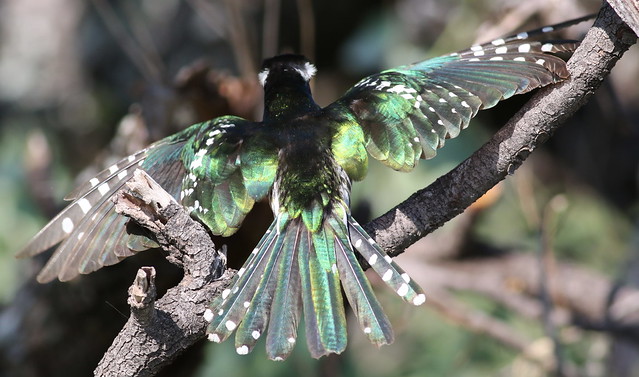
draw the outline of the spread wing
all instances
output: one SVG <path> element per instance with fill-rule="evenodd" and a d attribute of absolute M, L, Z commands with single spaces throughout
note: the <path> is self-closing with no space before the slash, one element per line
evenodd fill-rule
<path fill-rule="evenodd" d="M 521 40 L 522 35 L 501 39 L 460 52 L 388 70 L 365 78 L 359 82 L 342 97 L 324 110 L 338 114 L 349 114 L 352 120 L 338 124 L 340 134 L 346 132 L 342 128 L 351 128 L 350 133 L 358 133 L 353 128 L 360 127 L 363 134 L 364 144 L 370 155 L 396 170 L 407 171 L 412 169 L 420 158 L 433 158 L 446 139 L 456 137 L 469 123 L 479 110 L 495 106 L 500 100 L 566 79 L 569 75 L 564 61 L 552 53 L 574 50 L 578 44 L 569 42 L 545 43 Z"/>
<path fill-rule="evenodd" d="M 142 168 L 168 192 L 189 209 L 216 234 L 229 235 L 237 229 L 254 202 L 267 195 L 273 183 L 277 153 L 267 148 L 252 148 L 267 144 L 263 138 L 253 140 L 249 137 L 258 125 L 236 117 L 221 117 L 208 122 L 194 125 L 183 131 L 160 141 L 122 160 L 103 171 L 68 195 L 65 199 L 73 201 L 44 227 L 17 256 L 24 257 L 36 255 L 60 243 L 54 253 L 38 276 L 38 281 L 47 282 L 57 278 L 63 281 L 69 280 L 80 274 L 87 274 L 105 266 L 114 264 L 136 252 L 130 249 L 131 238 L 127 231 L 127 218 L 116 213 L 111 199 L 133 175 L 136 168 Z M 144 242 L 136 244 L 141 250 Z"/>
<path fill-rule="evenodd" d="M 187 172 L 182 182 L 182 189 L 179 195 L 182 204 L 197 218 L 207 225 L 214 234 L 225 236 L 231 235 L 238 229 L 246 215 L 257 201 L 267 196 L 274 182 L 277 170 L 278 150 L 263 133 L 261 123 L 250 122 L 238 117 L 227 116 L 205 123 L 183 150 L 182 159 Z"/>

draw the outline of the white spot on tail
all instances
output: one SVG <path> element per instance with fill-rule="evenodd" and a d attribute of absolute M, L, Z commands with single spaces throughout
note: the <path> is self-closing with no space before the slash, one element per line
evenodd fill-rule
<path fill-rule="evenodd" d="M 245 345 L 242 346 L 237 348 L 236 347 L 236 352 L 240 355 L 247 355 L 249 352 L 249 348 Z"/>
<path fill-rule="evenodd" d="M 503 57 L 497 56 L 495 57 L 493 57 L 488 60 L 495 61 L 502 61 L 503 59 Z"/>
<path fill-rule="evenodd" d="M 501 38 L 499 39 L 493 40 L 491 43 L 495 46 L 503 45 L 505 42 L 505 40 Z"/>
<path fill-rule="evenodd" d="M 403 297 L 408 293 L 409 289 L 408 285 L 405 283 L 403 283 L 397 291 L 397 294 L 402 297 Z"/>
<path fill-rule="evenodd" d="M 495 53 L 500 54 L 502 54 L 507 53 L 508 49 L 506 46 L 502 46 L 504 47 L 500 47 L 496 49 L 495 48 Z"/>
<path fill-rule="evenodd" d="M 516 61 L 523 61 L 527 60 L 523 57 L 517 57 L 512 60 Z"/>
<path fill-rule="evenodd" d="M 545 33 L 550 32 L 554 30 L 554 27 L 552 26 L 546 26 L 541 29 L 541 31 Z"/>
<path fill-rule="evenodd" d="M 413 300 L 413 304 L 416 306 L 418 306 L 422 304 L 426 301 L 426 296 L 423 294 L 418 294 Z"/>
<path fill-rule="evenodd" d="M 517 33 L 517 38 L 520 39 L 524 39 L 528 38 L 528 33 L 526 32 L 522 32 L 518 34 Z"/>
<path fill-rule="evenodd" d="M 74 228 L 74 225 L 72 220 L 68 217 L 64 218 L 61 225 L 62 225 L 62 230 L 66 233 L 68 234 L 72 232 Z"/>

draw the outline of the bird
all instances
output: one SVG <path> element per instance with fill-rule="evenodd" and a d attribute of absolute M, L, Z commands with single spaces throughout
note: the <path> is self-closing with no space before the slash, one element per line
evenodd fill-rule
<path fill-rule="evenodd" d="M 366 178 L 369 156 L 397 171 L 412 171 L 420 159 L 432 159 L 448 139 L 458 136 L 480 109 L 491 108 L 504 99 L 568 79 L 569 75 L 565 61 L 556 54 L 575 51 L 578 41 L 537 41 L 533 37 L 582 21 L 577 20 L 497 39 L 465 50 L 390 69 L 363 78 L 334 102 L 322 108 L 314 101 L 309 84 L 317 68 L 303 55 L 283 54 L 264 61 L 258 77 L 264 91 L 263 120 L 251 121 L 235 116 L 224 116 L 193 125 L 117 162 L 77 188 L 65 198 L 72 202 L 59 213 L 17 254 L 28 258 L 60 244 L 36 278 L 39 282 L 66 281 L 117 262 L 146 248 L 142 235 L 127 234 L 127 219 L 115 213 L 112 198 L 139 168 L 148 173 L 194 217 L 216 235 L 229 236 L 236 232 L 256 202 L 268 199 L 275 219 L 235 276 L 231 286 L 213 299 L 205 314 L 208 340 L 222 342 L 235 333 L 235 347 L 238 354 L 248 354 L 264 334 L 268 359 L 285 360 L 291 353 L 297 340 L 298 328 L 303 319 L 308 349 L 313 358 L 344 352 L 347 344 L 345 296 L 362 331 L 377 347 L 394 342 L 393 330 L 359 262 L 360 257 L 403 300 L 418 307 L 427 297 L 417 283 L 398 266 L 350 214 L 351 183 Z"/>

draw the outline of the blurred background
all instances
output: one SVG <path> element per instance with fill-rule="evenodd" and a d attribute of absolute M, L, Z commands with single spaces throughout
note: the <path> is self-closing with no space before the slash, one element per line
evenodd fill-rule
<path fill-rule="evenodd" d="M 593 0 L 385 0 L 321 1 L 303 0 L 0 0 L 0 376 L 89 376 L 129 316 L 125 293 L 140 265 L 156 265 L 160 291 L 177 284 L 181 271 L 165 262 L 159 252 L 142 253 L 119 264 L 67 283 L 36 284 L 35 275 L 51 253 L 29 260 L 15 260 L 14 255 L 64 204 L 62 197 L 76 185 L 114 161 L 192 123 L 228 113 L 259 120 L 261 113 L 261 89 L 255 78 L 261 59 L 281 52 L 302 52 L 315 61 L 319 71 L 312 87 L 318 104 L 328 105 L 362 77 L 383 69 L 447 53 L 509 34 L 597 12 L 602 2 Z M 635 46 L 622 58 L 595 97 L 517 171 L 456 219 L 411 247 L 396 259 L 422 286 L 431 300 L 418 309 L 405 304 L 371 276 L 396 333 L 396 343 L 378 350 L 352 325 L 349 329 L 349 346 L 343 355 L 311 360 L 303 340 L 286 363 L 267 362 L 262 343 L 250 356 L 236 356 L 232 341 L 220 345 L 201 341 L 163 371 L 162 376 L 619 376 L 639 376 L 639 49 Z M 360 223 L 379 216 L 465 159 L 494 133 L 529 97 L 520 95 L 480 114 L 462 136 L 449 142 L 435 159 L 423 162 L 410 174 L 398 173 L 372 162 L 368 179 L 353 186 L 353 210 Z M 216 242 L 228 244 L 231 265 L 237 269 L 271 220 L 268 206 L 261 205 L 234 238 Z M 591 23 L 583 23 L 556 37 L 581 39 Z"/>

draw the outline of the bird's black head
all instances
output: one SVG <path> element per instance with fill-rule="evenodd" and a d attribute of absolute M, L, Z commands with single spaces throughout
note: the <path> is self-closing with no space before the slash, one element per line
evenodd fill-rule
<path fill-rule="evenodd" d="M 260 83 L 265 87 L 275 85 L 280 85 L 284 83 L 299 84 L 300 80 L 304 83 L 308 83 L 315 73 L 316 69 L 305 56 L 294 54 L 284 54 L 264 60 L 259 76 Z"/>
<path fill-rule="evenodd" d="M 318 105 L 314 102 L 309 85 L 309 81 L 316 72 L 316 68 L 302 55 L 287 54 L 274 57 L 264 61 L 258 77 L 264 89 L 264 121 L 281 120 L 291 119 L 319 109 Z"/>

